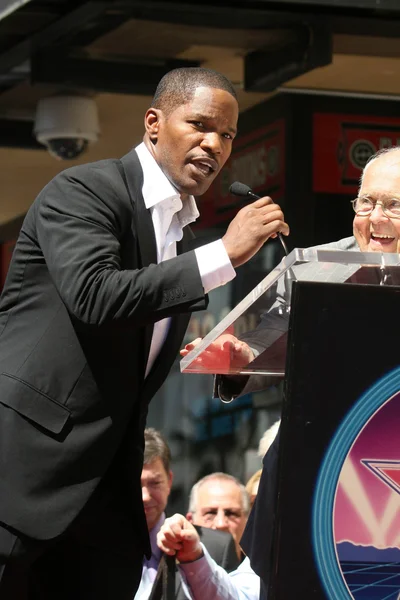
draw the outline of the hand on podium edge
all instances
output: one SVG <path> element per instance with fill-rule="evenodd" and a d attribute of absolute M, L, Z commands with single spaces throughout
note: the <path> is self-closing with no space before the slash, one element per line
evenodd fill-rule
<path fill-rule="evenodd" d="M 167 518 L 161 528 L 157 535 L 157 545 L 166 555 L 175 555 L 179 562 L 193 562 L 203 556 L 203 551 L 198 533 L 192 524 L 182 515 L 177 513 L 171 517 Z"/>
<path fill-rule="evenodd" d="M 209 370 L 215 369 L 215 373 L 222 370 L 236 369 L 245 367 L 254 360 L 255 356 L 252 350 L 247 343 L 240 340 L 233 335 L 228 333 L 224 333 L 209 344 L 209 346 L 192 362 L 200 367 Z M 180 352 L 181 356 L 186 356 L 201 343 L 202 338 L 197 338 L 186 345 Z"/>

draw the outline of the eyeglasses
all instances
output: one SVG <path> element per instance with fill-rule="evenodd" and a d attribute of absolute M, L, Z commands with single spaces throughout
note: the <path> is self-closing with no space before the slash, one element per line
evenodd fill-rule
<path fill-rule="evenodd" d="M 400 200 L 394 198 L 378 202 L 373 200 L 368 197 L 359 197 L 351 201 L 354 210 L 357 215 L 362 216 L 366 216 L 370 215 L 375 208 L 378 203 L 381 207 L 383 212 L 387 217 L 391 218 L 396 219 L 400 218 Z"/>

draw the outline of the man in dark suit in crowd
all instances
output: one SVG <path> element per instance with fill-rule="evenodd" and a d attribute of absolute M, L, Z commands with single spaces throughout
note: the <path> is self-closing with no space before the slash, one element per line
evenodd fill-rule
<path fill-rule="evenodd" d="M 157 544 L 157 535 L 166 520 L 166 509 L 172 485 L 173 475 L 171 468 L 171 454 L 168 445 L 160 432 L 152 428 L 146 428 L 145 433 L 144 462 L 141 479 L 144 510 L 150 535 L 151 555 L 150 559 L 143 558 L 142 578 L 134 600 L 148 600 L 152 589 L 162 553 Z M 236 554 L 234 538 L 229 533 L 222 531 L 217 531 L 203 527 L 196 527 L 201 541 L 217 564 L 229 572 L 234 570 L 240 564 Z M 176 578 L 176 599 L 181 600 L 190 597 L 186 584 L 178 574 Z"/>
<path fill-rule="evenodd" d="M 177 69 L 162 78 L 145 118 L 144 142 L 122 158 L 73 167 L 59 174 L 42 190 L 26 216 L 13 254 L 0 305 L 0 598 L 17 600 L 19 593 L 35 591 L 35 600 L 84 598 L 132 600 L 140 580 L 143 553 L 151 555 L 140 485 L 143 455 L 143 437 L 148 403 L 165 379 L 180 346 L 191 311 L 207 307 L 207 292 L 235 276 L 234 268 L 248 260 L 270 236 L 289 231 L 279 207 L 266 197 L 243 208 L 232 221 L 222 239 L 191 251 L 192 236 L 187 225 L 199 216 L 193 196 L 204 194 L 229 157 L 237 126 L 238 108 L 234 87 L 223 75 L 204 69 Z"/>

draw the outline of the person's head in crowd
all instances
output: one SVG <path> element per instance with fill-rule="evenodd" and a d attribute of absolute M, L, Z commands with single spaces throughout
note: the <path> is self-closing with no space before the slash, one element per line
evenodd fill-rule
<path fill-rule="evenodd" d="M 239 558 L 241 554 L 239 543 L 246 524 L 250 508 L 250 500 L 244 485 L 236 478 L 225 473 L 217 472 L 206 476 L 197 482 L 193 487 L 190 494 L 189 507 L 187 519 L 194 524 L 218 530 L 229 531 L 234 538 Z"/>
<path fill-rule="evenodd" d="M 156 525 L 164 512 L 166 507 L 171 489 L 173 476 L 170 466 L 171 460 L 171 455 L 169 447 L 160 432 L 152 428 L 146 428 L 144 435 L 145 440 L 144 457 L 144 463 L 141 478 L 142 495 L 147 524 L 149 531 Z"/>
<path fill-rule="evenodd" d="M 365 167 L 362 175 L 357 199 L 353 201 L 353 208 L 356 213 L 353 223 L 353 232 L 361 251 L 368 252 L 373 251 L 399 253 L 400 249 L 400 146 L 382 150 L 370 158 Z"/>
<path fill-rule="evenodd" d="M 260 469 L 254 473 L 249 479 L 246 484 L 245 487 L 250 499 L 250 507 L 252 507 L 254 503 L 258 490 L 260 480 L 262 472 L 262 469 Z"/>
<path fill-rule="evenodd" d="M 275 438 L 278 432 L 280 425 L 280 419 L 271 426 L 265 431 L 262 437 L 259 442 L 258 451 L 258 455 L 262 458 L 264 457 Z"/>
<path fill-rule="evenodd" d="M 201 195 L 207 190 L 222 168 L 231 153 L 232 143 L 237 131 L 237 123 L 239 111 L 236 93 L 232 83 L 223 75 L 207 68 L 178 68 L 167 73 L 158 84 L 151 106 L 146 112 L 144 142 L 160 167 L 177 190 L 184 195 Z"/>

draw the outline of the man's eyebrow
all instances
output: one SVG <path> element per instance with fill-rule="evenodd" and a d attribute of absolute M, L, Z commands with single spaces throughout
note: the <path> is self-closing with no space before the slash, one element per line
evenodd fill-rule
<path fill-rule="evenodd" d="M 367 198 L 371 200 L 375 200 L 376 198 L 380 199 L 381 198 L 388 200 L 396 200 L 400 201 L 400 194 L 393 193 L 393 194 L 385 192 L 376 192 L 374 194 L 373 192 L 369 193 L 360 194 L 358 198 Z"/>
<path fill-rule="evenodd" d="M 193 113 L 190 117 L 191 120 L 201 121 L 206 120 L 215 120 L 215 117 L 210 114 Z M 229 132 L 235 135 L 237 134 L 237 128 L 232 127 L 228 126 L 227 129 Z"/>

